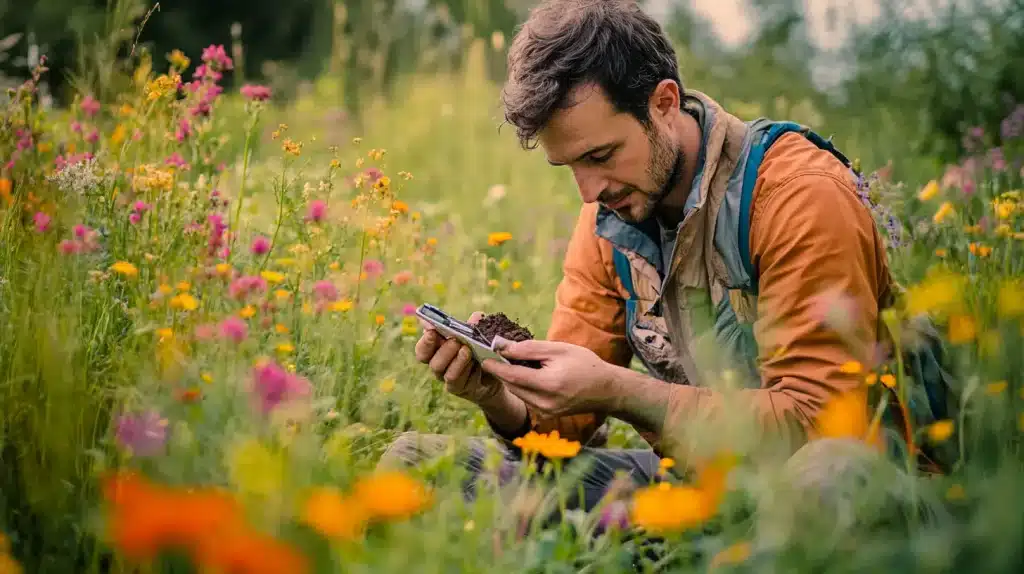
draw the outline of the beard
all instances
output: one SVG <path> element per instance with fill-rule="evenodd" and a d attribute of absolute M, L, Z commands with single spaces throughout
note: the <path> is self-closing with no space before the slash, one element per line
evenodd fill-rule
<path fill-rule="evenodd" d="M 651 148 L 651 158 L 647 170 L 648 175 L 653 183 L 652 190 L 643 190 L 630 186 L 622 190 L 613 200 L 605 203 L 612 203 L 635 192 L 639 192 L 645 197 L 645 201 L 639 213 L 635 213 L 631 207 L 623 212 L 615 211 L 618 217 L 629 223 L 640 223 L 651 217 L 667 196 L 679 183 L 683 175 L 684 155 L 681 149 L 675 148 L 669 140 L 652 130 L 648 134 L 648 138 Z"/>

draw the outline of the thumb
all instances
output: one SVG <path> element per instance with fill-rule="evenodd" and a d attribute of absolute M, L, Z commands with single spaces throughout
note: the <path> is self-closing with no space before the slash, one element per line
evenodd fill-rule
<path fill-rule="evenodd" d="M 560 353 L 563 348 L 563 344 L 558 342 L 538 340 L 528 340 L 517 342 L 511 341 L 499 336 L 495 336 L 493 346 L 495 350 L 505 357 L 510 359 L 529 360 L 541 360 L 548 359 Z"/>

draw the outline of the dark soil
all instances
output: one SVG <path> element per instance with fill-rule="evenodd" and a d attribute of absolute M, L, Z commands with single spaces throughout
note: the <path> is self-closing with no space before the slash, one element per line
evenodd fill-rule
<path fill-rule="evenodd" d="M 499 312 L 494 314 L 486 315 L 478 322 L 476 326 L 481 335 L 490 343 L 496 335 L 515 342 L 533 339 L 532 333 L 526 328 L 509 319 L 505 314 Z M 509 359 L 510 363 L 533 368 L 541 368 L 541 363 L 535 360 L 531 361 Z"/>

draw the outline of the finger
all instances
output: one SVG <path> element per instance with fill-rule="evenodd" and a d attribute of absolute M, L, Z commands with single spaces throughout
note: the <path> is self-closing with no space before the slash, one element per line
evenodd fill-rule
<path fill-rule="evenodd" d="M 540 386 L 539 382 L 540 370 L 522 366 L 509 364 L 493 359 L 485 359 L 481 364 L 482 369 L 486 372 L 512 385 L 521 386 L 525 388 L 536 388 Z"/>
<path fill-rule="evenodd" d="M 426 330 L 417 342 L 415 349 L 415 356 L 418 362 L 424 363 L 428 363 L 434 355 L 443 340 L 439 333 L 433 330 Z"/>
<path fill-rule="evenodd" d="M 471 314 L 467 321 L 468 324 L 475 325 L 486 315 L 482 312 L 478 311 Z"/>
<path fill-rule="evenodd" d="M 426 331 L 431 331 L 436 332 L 436 326 L 422 318 L 417 318 L 422 328 Z"/>
<path fill-rule="evenodd" d="M 444 373 L 444 381 L 452 387 L 461 387 L 460 382 L 464 383 L 470 373 L 473 359 L 471 351 L 468 346 L 463 345 L 458 351 L 454 359 L 453 359 Z M 462 389 L 450 388 L 449 391 L 460 390 Z"/>
<path fill-rule="evenodd" d="M 453 339 L 451 339 L 444 342 L 429 361 L 429 367 L 438 379 L 442 378 L 449 365 L 455 357 L 463 343 Z"/>
<path fill-rule="evenodd" d="M 566 344 L 559 342 L 539 340 L 528 340 L 515 342 L 499 337 L 495 337 L 494 348 L 499 351 L 502 356 L 511 359 L 543 361 L 555 357 L 563 352 Z"/>

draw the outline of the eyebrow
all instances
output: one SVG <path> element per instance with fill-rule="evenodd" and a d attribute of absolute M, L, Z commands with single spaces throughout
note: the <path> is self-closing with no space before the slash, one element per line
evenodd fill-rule
<path fill-rule="evenodd" d="M 575 158 L 568 163 L 570 163 L 581 160 L 590 155 L 603 151 L 608 151 L 619 146 L 619 142 L 610 142 L 590 149 L 580 154 Z M 567 165 L 564 163 L 555 161 L 548 159 L 549 164 L 557 167 Z"/>

